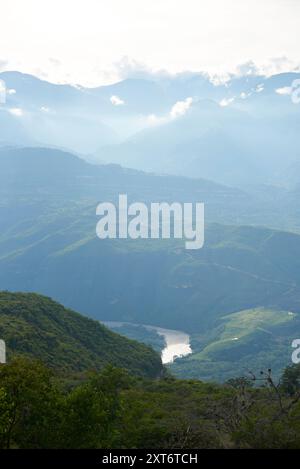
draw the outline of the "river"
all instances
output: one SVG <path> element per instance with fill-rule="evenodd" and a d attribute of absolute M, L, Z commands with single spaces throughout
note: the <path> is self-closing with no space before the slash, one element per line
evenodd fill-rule
<path fill-rule="evenodd" d="M 172 330 L 154 326 L 148 325 L 131 323 L 127 322 L 106 321 L 102 323 L 112 329 L 126 325 L 137 326 L 141 326 L 150 331 L 154 331 L 161 336 L 163 336 L 165 343 L 165 348 L 161 351 L 161 356 L 163 364 L 168 364 L 173 363 L 176 358 L 183 357 L 193 353 L 190 344 L 190 337 L 187 333 L 180 331 L 176 330 Z"/>

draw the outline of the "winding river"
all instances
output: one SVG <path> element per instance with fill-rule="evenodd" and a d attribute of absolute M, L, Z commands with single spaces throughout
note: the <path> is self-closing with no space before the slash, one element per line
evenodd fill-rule
<path fill-rule="evenodd" d="M 112 329 L 126 325 L 137 326 L 141 326 L 150 331 L 155 331 L 158 335 L 163 336 L 165 343 L 165 348 L 161 351 L 161 356 L 163 364 L 168 364 L 173 363 L 176 358 L 183 357 L 193 353 L 190 344 L 190 337 L 187 333 L 180 331 L 167 329 L 150 325 L 138 324 L 126 322 L 107 321 L 102 323 Z"/>

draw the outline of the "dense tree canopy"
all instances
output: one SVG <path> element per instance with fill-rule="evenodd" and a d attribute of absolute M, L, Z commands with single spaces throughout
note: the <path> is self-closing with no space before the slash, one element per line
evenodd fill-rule
<path fill-rule="evenodd" d="M 109 366 L 97 373 L 87 374 L 77 384 L 65 377 L 64 381 L 39 362 L 19 357 L 7 365 L 0 365 L 0 448 L 201 448 L 300 448 L 300 388 L 294 389 L 292 397 L 286 385 L 286 372 L 281 383 L 275 384 L 270 370 L 257 378 L 252 376 L 248 379 L 234 380 L 224 385 L 178 380 L 168 376 L 158 381 L 130 376 L 126 371 Z"/>

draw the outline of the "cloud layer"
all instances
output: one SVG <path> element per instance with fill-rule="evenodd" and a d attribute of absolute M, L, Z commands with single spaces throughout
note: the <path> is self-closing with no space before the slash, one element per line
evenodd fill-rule
<path fill-rule="evenodd" d="M 250 71 L 270 67 L 279 71 L 295 67 L 299 62 L 300 30 L 299 26 L 300 2 L 285 0 L 201 0 L 142 0 L 111 0 L 107 3 L 96 0 L 76 0 L 72 2 L 57 0 L 10 0 L 1 6 L 2 23 L 0 33 L 0 57 L 6 59 L 0 63 L 0 67 L 15 69 L 39 75 L 52 81 L 78 83 L 90 86 L 115 81 L 130 73 L 144 73 L 150 70 L 159 73 L 178 73 L 186 70 L 197 71 L 205 70 L 212 74 L 221 74 L 234 71 L 239 63 L 247 63 Z M 133 59 L 122 60 L 126 56 Z"/>

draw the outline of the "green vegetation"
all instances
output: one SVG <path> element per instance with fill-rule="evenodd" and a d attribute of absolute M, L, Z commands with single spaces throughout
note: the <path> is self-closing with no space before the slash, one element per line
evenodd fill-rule
<path fill-rule="evenodd" d="M 159 355 L 149 347 L 121 336 L 109 330 L 96 321 L 89 319 L 63 307 L 49 298 L 34 294 L 0 292 L 0 337 L 6 341 L 8 361 L 19 355 L 40 360 L 52 368 L 64 372 L 79 372 L 89 369 L 99 370 L 108 364 L 124 368 L 137 375 L 152 377 L 159 376 L 162 372 L 162 365 Z"/>
<path fill-rule="evenodd" d="M 196 360 L 204 360 L 210 357 L 225 356 L 234 356 L 235 352 L 239 350 L 242 344 L 246 344 L 252 334 L 256 332 L 261 332 L 272 335 L 272 329 L 277 326 L 292 320 L 297 316 L 293 313 L 285 311 L 280 311 L 262 308 L 254 308 L 256 309 L 247 310 L 231 314 L 221 318 L 223 324 L 218 328 L 219 332 L 219 336 L 215 340 L 210 342 L 202 351 L 194 354 L 193 358 Z"/>
<path fill-rule="evenodd" d="M 280 217 L 277 210 L 279 202 L 265 187 L 261 198 L 255 200 L 242 191 L 225 187 L 208 181 L 150 174 L 124 169 L 116 165 L 92 166 L 70 154 L 51 149 L 32 148 L 14 149 L 0 149 L 0 286 L 1 290 L 38 292 L 51 297 L 69 307 L 97 320 L 118 321 L 146 324 L 185 331 L 192 334 L 192 348 L 195 354 L 175 363 L 171 370 L 178 376 L 211 380 L 224 380 L 243 373 L 250 366 L 256 369 L 270 365 L 277 377 L 290 360 L 290 346 L 299 324 L 300 302 L 300 235 L 256 226 L 241 226 L 242 223 L 271 225 L 273 221 L 285 227 L 284 216 L 291 217 L 293 213 L 280 206 Z M 186 251 L 178 240 L 98 240 L 95 234 L 97 219 L 95 211 L 98 201 L 116 201 L 119 193 L 127 193 L 129 202 L 140 200 L 144 202 L 205 201 L 206 212 L 205 247 L 198 251 Z M 277 312 L 258 318 L 253 314 L 237 312 L 256 310 Z M 265 199 L 271 204 L 262 212 L 260 207 Z M 228 340 L 239 333 L 239 340 Z M 288 311 L 293 313 L 289 321 Z M 137 339 L 148 340 L 140 335 Z"/>
<path fill-rule="evenodd" d="M 249 363 L 249 372 L 229 381 L 223 385 L 192 380 L 180 380 L 162 372 L 162 366 L 158 355 L 149 348 L 111 332 L 97 322 L 66 309 L 51 299 L 35 294 L 0 292 L 0 337 L 5 338 L 8 348 L 8 363 L 0 365 L 0 448 L 217 448 L 300 448 L 300 365 L 286 368 L 278 384 L 271 371 L 254 373 Z M 215 365 L 211 357 L 220 352 L 220 346 L 235 334 L 242 340 L 256 333 L 258 328 L 270 331 L 282 326 L 295 327 L 296 317 L 281 311 L 266 309 L 255 309 L 232 314 L 222 318 L 214 346 L 204 348 L 210 366 Z M 197 357 L 196 362 L 205 364 L 205 359 Z"/>
<path fill-rule="evenodd" d="M 235 376 L 240 376 L 250 369 L 257 371 L 265 366 L 272 367 L 273 374 L 277 379 L 284 368 L 290 363 L 292 350 L 291 344 L 300 325 L 300 315 L 291 312 L 267 308 L 255 308 L 242 311 L 221 317 L 210 331 L 201 335 L 192 335 L 191 341 L 193 354 L 175 362 L 171 367 L 171 371 L 180 377 L 184 377 L 222 381 Z"/>
<path fill-rule="evenodd" d="M 224 385 L 209 384 L 196 381 L 183 381 L 170 378 L 151 380 L 131 376 L 123 370 L 108 366 L 100 372 L 82 376 L 82 381 L 75 385 L 61 379 L 39 362 L 20 357 L 5 365 L 0 365 L 0 448 L 179 448 L 300 448 L 300 385 L 291 392 L 287 375 L 284 384 L 275 384 L 270 370 L 255 377 L 232 380 Z M 252 387 L 252 381 L 258 381 L 259 387 Z M 300 374 L 298 365 L 293 371 Z"/>

